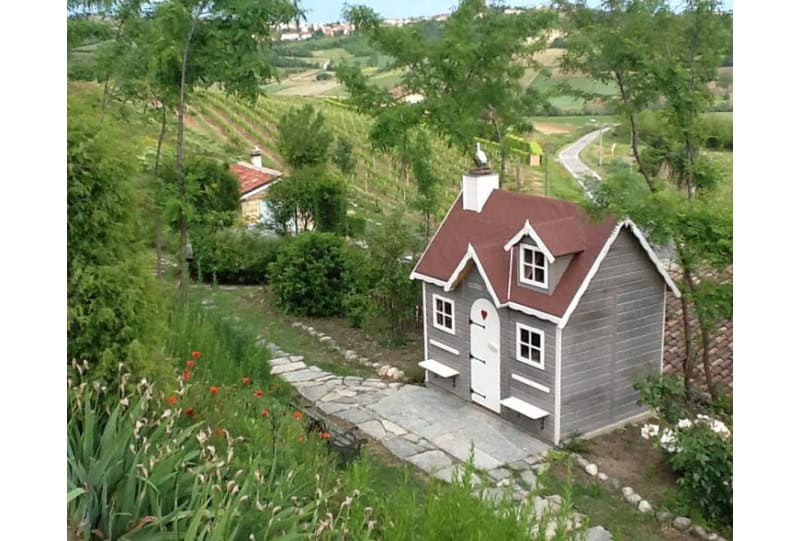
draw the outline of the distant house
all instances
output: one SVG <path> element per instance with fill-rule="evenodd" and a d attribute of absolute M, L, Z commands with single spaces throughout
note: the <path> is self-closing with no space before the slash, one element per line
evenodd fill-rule
<path fill-rule="evenodd" d="M 638 393 L 632 384 L 643 376 L 663 372 L 665 307 L 668 289 L 677 297 L 681 294 L 637 226 L 630 221 L 611 218 L 594 223 L 579 206 L 567 201 L 500 190 L 498 174 L 482 167 L 462 175 L 462 191 L 412 271 L 411 278 L 423 282 L 424 360 L 419 363 L 426 372 L 426 383 L 484 407 L 556 445 L 572 434 L 588 434 L 631 421 L 648 410 L 637 404 Z"/>
<path fill-rule="evenodd" d="M 240 199 L 241 211 L 244 222 L 249 225 L 265 224 L 270 222 L 270 212 L 265 200 L 269 187 L 282 179 L 282 172 L 262 166 L 261 151 L 256 146 L 251 153 L 251 162 L 237 162 L 230 165 L 230 170 L 239 178 L 240 186 Z"/>
<path fill-rule="evenodd" d="M 420 93 L 411 92 L 405 88 L 401 86 L 395 86 L 389 91 L 393 98 L 397 101 L 401 101 L 407 103 L 413 104 L 421 102 L 425 99 L 424 95 Z"/>

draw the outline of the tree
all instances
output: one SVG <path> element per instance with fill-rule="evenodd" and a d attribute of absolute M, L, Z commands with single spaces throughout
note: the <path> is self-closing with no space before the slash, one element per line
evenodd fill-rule
<path fill-rule="evenodd" d="M 275 67 L 269 62 L 270 31 L 276 24 L 289 22 L 298 12 L 290 0 L 273 0 L 269 2 L 253 0 L 171 0 L 156 4 L 154 15 L 163 53 L 163 60 L 173 66 L 173 83 L 177 91 L 177 128 L 176 161 L 177 166 L 176 193 L 183 205 L 188 205 L 184 164 L 184 122 L 187 101 L 197 86 L 219 85 L 228 93 L 255 100 L 263 81 L 276 75 Z M 182 255 L 186 256 L 187 234 L 186 208 L 180 206 L 178 213 Z"/>
<path fill-rule="evenodd" d="M 292 229 L 297 232 L 313 229 L 323 232 L 344 234 L 346 229 L 347 195 L 347 188 L 343 179 L 330 173 L 323 166 L 299 168 L 294 174 L 270 188 L 267 203 L 273 218 L 273 227 L 281 233 L 285 233 Z"/>
<path fill-rule="evenodd" d="M 555 23 L 556 14 L 548 10 L 527 10 L 519 14 L 506 14 L 501 7 L 487 5 L 481 0 L 463 0 L 444 24 L 441 36 L 426 34 L 414 25 L 406 27 L 384 27 L 373 10 L 365 6 L 348 7 L 346 18 L 368 36 L 370 44 L 395 59 L 395 66 L 405 69 L 400 83 L 408 92 L 426 96 L 422 102 L 414 104 L 395 101 L 388 92 L 368 83 L 361 71 L 353 66 L 340 66 L 336 75 L 345 85 L 355 106 L 377 118 L 371 134 L 374 144 L 380 149 L 395 148 L 405 142 L 404 136 L 410 129 L 423 123 L 454 145 L 468 151 L 473 148 L 475 137 L 489 138 L 499 142 L 509 133 L 527 131 L 531 127 L 524 119 L 547 105 L 524 92 L 520 81 L 527 66 L 534 65 L 533 55 L 547 46 L 545 30 Z M 506 157 L 504 152 L 501 157 L 501 174 L 505 171 Z"/>
<path fill-rule="evenodd" d="M 204 158 L 186 161 L 186 178 L 188 205 L 181 204 L 173 193 L 167 204 L 172 226 L 177 228 L 179 209 L 184 208 L 187 223 L 192 227 L 202 230 L 215 230 L 232 225 L 239 209 L 239 180 L 228 168 L 226 164 Z M 177 171 L 173 167 L 161 173 L 165 185 L 174 187 Z"/>
<path fill-rule="evenodd" d="M 322 232 L 329 232 L 342 235 L 346 233 L 347 207 L 347 186 L 343 179 L 324 171 L 317 179 L 314 188 L 314 202 L 313 215 L 315 230 Z"/>
<path fill-rule="evenodd" d="M 350 140 L 344 137 L 337 137 L 336 146 L 333 156 L 333 160 L 335 164 L 343 174 L 350 175 L 355 169 L 355 160 L 352 153 L 353 145 Z"/>
<path fill-rule="evenodd" d="M 333 142 L 333 135 L 325 126 L 324 114 L 315 111 L 311 105 L 307 104 L 301 108 L 293 107 L 280 119 L 279 126 L 278 148 L 291 167 L 297 169 L 310 166 L 316 166 L 325 164 L 329 157 L 330 148 Z"/>
<path fill-rule="evenodd" d="M 417 196 L 412 203 L 412 207 L 422 212 L 425 220 L 425 236 L 426 244 L 429 239 L 432 220 L 440 206 L 442 193 L 442 184 L 441 179 L 435 176 L 432 165 L 432 152 L 430 139 L 424 131 L 420 130 L 417 134 L 412 150 L 411 162 L 417 188 Z"/>
<path fill-rule="evenodd" d="M 619 215 L 629 215 L 645 226 L 654 242 L 674 242 L 677 261 L 681 268 L 682 309 L 684 324 L 684 379 L 688 398 L 695 358 L 690 321 L 692 308 L 700 321 L 700 349 L 708 387 L 713 399 L 716 395 L 710 372 L 710 334 L 717 321 L 731 312 L 731 284 L 721 283 L 708 270 L 726 270 L 732 262 L 732 221 L 730 208 L 718 205 L 712 196 L 718 173 L 700 153 L 704 132 L 702 115 L 712 104 L 709 85 L 729 48 L 730 36 L 728 22 L 719 12 L 719 3 L 714 0 L 690 0 L 683 12 L 673 13 L 665 2 L 656 0 L 606 0 L 598 11 L 581 4 L 560 3 L 566 15 L 566 53 L 562 58 L 562 67 L 587 73 L 603 81 L 614 81 L 620 93 L 614 102 L 617 111 L 630 129 L 632 151 L 640 176 L 619 172 L 606 180 L 597 199 L 598 205 Z M 643 111 L 659 106 L 654 112 L 659 129 L 642 142 L 639 122 Z M 657 175 L 664 165 L 668 166 L 670 183 L 661 182 Z M 646 190 L 636 189 L 641 179 L 645 180 Z M 683 200 L 677 198 L 676 189 L 685 195 Z"/>

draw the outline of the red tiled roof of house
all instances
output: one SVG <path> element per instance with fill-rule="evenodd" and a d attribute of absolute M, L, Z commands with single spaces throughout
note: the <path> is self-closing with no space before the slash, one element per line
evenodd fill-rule
<path fill-rule="evenodd" d="M 282 176 L 281 172 L 276 170 L 265 168 L 259 168 L 253 165 L 241 162 L 230 164 L 230 170 L 240 179 L 240 194 L 243 196 L 254 190 L 272 182 Z"/>
<path fill-rule="evenodd" d="M 415 268 L 415 273 L 446 282 L 462 260 L 471 244 L 500 303 L 512 302 L 544 312 L 560 318 L 565 312 L 617 224 L 613 217 L 594 223 L 580 207 L 570 202 L 494 189 L 480 213 L 463 209 L 462 195 L 456 202 Z M 523 229 L 527 221 L 554 256 L 575 254 L 552 294 L 537 291 L 518 285 L 516 277 L 518 266 L 513 250 L 506 251 L 503 246 Z"/>

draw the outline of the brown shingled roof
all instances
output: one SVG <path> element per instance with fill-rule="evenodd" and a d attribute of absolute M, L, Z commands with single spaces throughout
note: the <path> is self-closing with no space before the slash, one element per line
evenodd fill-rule
<path fill-rule="evenodd" d="M 456 202 L 415 268 L 415 273 L 444 282 L 448 281 L 453 272 L 464 258 L 471 244 L 500 303 L 512 302 L 559 317 L 563 316 L 615 227 L 617 222 L 613 217 L 598 223 L 592 222 L 583 209 L 573 203 L 550 198 L 522 194 L 494 189 L 480 213 L 463 209 L 462 195 Z M 554 256 L 575 254 L 552 295 L 519 286 L 516 277 L 518 264 L 508 265 L 515 250 L 505 251 L 503 246 L 524 227 L 526 220 Z"/>
<path fill-rule="evenodd" d="M 240 184 L 240 193 L 243 197 L 250 192 L 271 182 L 281 177 L 281 173 L 279 171 L 266 168 L 259 168 L 253 165 L 241 162 L 230 164 L 230 170 L 239 178 Z"/>

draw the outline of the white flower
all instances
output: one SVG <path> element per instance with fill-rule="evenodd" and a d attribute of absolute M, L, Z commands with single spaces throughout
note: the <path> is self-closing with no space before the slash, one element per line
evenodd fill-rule
<path fill-rule="evenodd" d="M 722 435 L 724 439 L 730 437 L 730 431 L 724 423 L 718 420 L 714 420 L 711 425 L 711 430 L 718 434 Z"/>
<path fill-rule="evenodd" d="M 674 432 L 670 428 L 665 428 L 661 436 L 660 441 L 661 447 L 669 453 L 675 453 L 678 449 Z"/>
<path fill-rule="evenodd" d="M 657 424 L 647 424 L 642 426 L 641 431 L 641 435 L 644 439 L 648 440 L 652 437 L 658 436 L 660 428 Z"/>
<path fill-rule="evenodd" d="M 693 423 L 690 419 L 682 419 L 678 422 L 677 427 L 680 429 L 685 429 L 690 427 L 694 424 Z"/>

